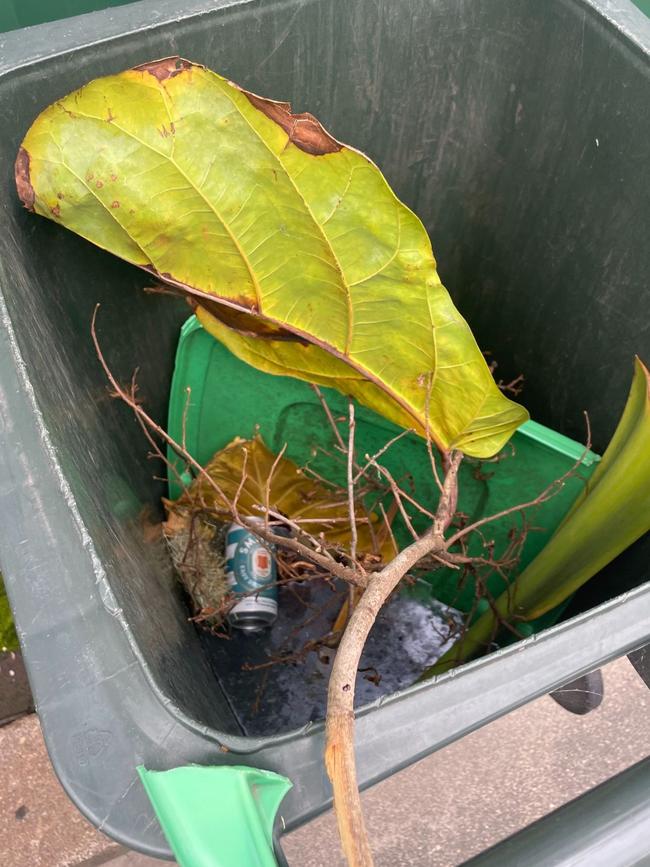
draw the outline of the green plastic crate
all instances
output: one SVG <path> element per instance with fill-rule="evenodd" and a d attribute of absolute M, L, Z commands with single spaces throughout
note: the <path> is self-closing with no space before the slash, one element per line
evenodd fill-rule
<path fill-rule="evenodd" d="M 315 449 L 332 451 L 332 433 L 316 395 L 305 381 L 262 373 L 238 359 L 206 331 L 193 316 L 182 326 L 170 396 L 168 428 L 173 439 L 184 441 L 191 455 L 202 465 L 237 436 L 248 438 L 258 429 L 267 445 L 276 453 L 287 443 L 286 455 L 300 466 L 308 462 L 321 476 L 345 484 L 344 467 Z M 582 445 L 532 420 L 521 426 L 504 450 L 505 459 L 496 463 L 464 459 L 459 477 L 459 509 L 473 521 L 521 502 L 531 500 L 551 482 L 571 468 L 585 451 Z M 529 517 L 539 529 L 529 532 L 522 554 L 522 569 L 538 554 L 581 490 L 584 481 L 594 469 L 599 457 L 589 450 L 577 475 L 569 479 L 560 493 L 530 512 Z M 414 434 L 397 441 L 381 459 L 396 478 L 414 477 L 419 501 L 429 508 L 435 507 L 438 494 L 424 441 Z M 358 455 L 373 454 L 399 432 L 399 428 L 365 407 L 356 407 L 356 442 Z M 467 580 L 459 587 L 457 570 L 441 569 L 427 579 L 432 597 L 463 612 L 469 612 L 475 599 L 474 581 Z M 507 546 L 509 532 L 517 518 L 510 516 L 486 527 L 486 538 L 494 541 L 497 554 Z M 347 399 L 334 390 L 321 389 L 335 416 L 347 416 Z M 497 595 L 506 587 L 503 579 L 495 572 L 486 581 L 490 593 Z M 394 527 L 400 544 L 408 543 L 408 532 L 398 516 Z M 169 483 L 170 498 L 175 499 L 183 490 L 172 473 Z M 536 630 L 556 620 L 559 609 L 534 623 Z M 168 458 L 182 475 L 184 468 L 182 463 L 170 448 Z M 416 513 L 412 517 L 415 528 L 424 530 L 426 519 Z M 479 553 L 481 542 L 474 539 L 474 553 Z"/>

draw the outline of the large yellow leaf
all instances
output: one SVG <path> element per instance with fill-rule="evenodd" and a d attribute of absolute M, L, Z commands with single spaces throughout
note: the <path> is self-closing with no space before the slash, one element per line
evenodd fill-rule
<path fill-rule="evenodd" d="M 281 373 L 334 386 L 396 422 L 425 434 L 427 404 L 431 435 L 442 449 L 455 448 L 481 458 L 495 453 L 528 415 L 499 392 L 469 329 L 440 282 L 428 235 L 418 218 L 397 199 L 377 167 L 363 154 L 334 140 L 310 114 L 292 115 L 288 104 L 262 99 L 203 67 L 173 57 L 95 81 L 49 107 L 36 120 L 24 140 L 16 165 L 17 188 L 25 205 L 194 296 L 205 309 L 198 312 L 206 326 L 238 356 L 268 372 Z"/>

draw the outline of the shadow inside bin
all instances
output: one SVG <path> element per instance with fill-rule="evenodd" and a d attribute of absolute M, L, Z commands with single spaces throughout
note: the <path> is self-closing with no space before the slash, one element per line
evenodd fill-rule
<path fill-rule="evenodd" d="M 246 634 L 232 629 L 230 641 L 204 633 L 202 642 L 226 693 L 230 696 L 242 728 L 250 735 L 266 735 L 270 731 L 285 732 L 325 718 L 328 681 L 335 651 L 324 646 L 319 652 L 310 652 L 295 662 L 271 662 L 274 658 L 300 652 L 309 638 L 327 633 L 339 611 L 345 591 L 318 580 L 293 587 L 280 586 L 278 618 L 271 628 L 255 634 Z M 394 595 L 380 612 L 363 651 L 356 683 L 355 706 L 365 705 L 411 685 L 428 665 L 432 665 L 451 644 L 448 638 L 450 629 L 461 624 L 461 613 L 430 598 L 430 587 L 423 581 L 420 593 Z"/>

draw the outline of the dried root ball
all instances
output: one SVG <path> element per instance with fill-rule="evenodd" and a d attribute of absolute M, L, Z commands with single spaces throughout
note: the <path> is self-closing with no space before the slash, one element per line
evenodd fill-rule
<path fill-rule="evenodd" d="M 168 512 L 167 519 L 163 526 L 163 532 L 173 564 L 180 579 L 191 598 L 195 612 L 203 624 L 210 626 L 220 626 L 226 607 L 224 603 L 230 589 L 226 577 L 226 562 L 224 544 L 226 526 L 206 519 L 185 509 L 175 509 L 173 503 L 165 503 Z"/>

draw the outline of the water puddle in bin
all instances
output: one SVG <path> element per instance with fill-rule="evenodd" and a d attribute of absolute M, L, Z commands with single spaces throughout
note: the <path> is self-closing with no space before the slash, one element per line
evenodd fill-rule
<path fill-rule="evenodd" d="M 256 670 L 241 670 L 244 664 L 255 666 L 265 663 L 274 655 L 298 652 L 311 639 L 321 638 L 330 629 L 344 598 L 340 592 L 335 592 L 322 582 L 308 582 L 293 588 L 279 587 L 279 616 L 271 628 L 255 634 L 246 634 L 233 629 L 229 640 L 202 632 L 202 641 L 216 673 L 246 734 L 250 736 L 279 734 L 324 719 L 330 666 L 323 658 L 333 658 L 333 650 L 324 647 L 319 654 L 311 651 L 302 662 L 276 664 Z M 449 646 L 450 623 L 460 624 L 463 618 L 458 611 L 427 597 L 428 585 L 418 581 L 419 587 L 394 595 L 384 607 L 371 632 L 365 647 L 357 679 L 355 707 L 361 706 L 411 685 L 425 669 L 436 661 Z M 311 622 L 299 629 L 312 616 Z"/>

